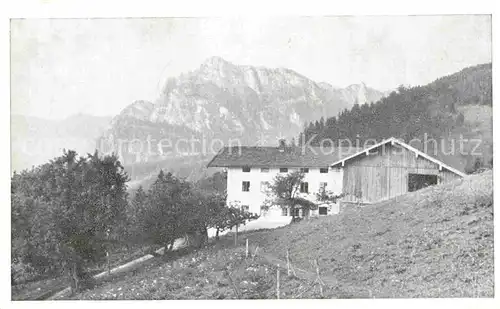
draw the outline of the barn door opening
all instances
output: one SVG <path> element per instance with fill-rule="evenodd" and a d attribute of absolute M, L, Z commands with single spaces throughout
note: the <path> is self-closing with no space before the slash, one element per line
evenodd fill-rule
<path fill-rule="evenodd" d="M 408 177 L 408 191 L 411 192 L 416 191 L 431 185 L 436 185 L 438 182 L 437 175 L 425 174 L 412 174 L 410 173 Z"/>

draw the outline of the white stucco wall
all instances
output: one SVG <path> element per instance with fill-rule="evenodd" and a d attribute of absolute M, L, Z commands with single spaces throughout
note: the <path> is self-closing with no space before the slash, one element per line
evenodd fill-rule
<path fill-rule="evenodd" d="M 260 214 L 260 207 L 266 199 L 267 194 L 261 191 L 261 182 L 267 181 L 271 184 L 274 178 L 279 172 L 279 168 L 269 168 L 269 172 L 261 172 L 261 167 L 252 167 L 250 172 L 243 172 L 241 167 L 237 168 L 227 168 L 227 203 L 238 202 L 242 205 L 248 205 L 250 212 Z M 320 168 L 309 168 L 309 172 L 305 173 L 305 177 L 304 181 L 308 183 L 309 194 L 303 194 L 302 196 L 315 202 L 315 194 L 319 191 L 321 182 L 327 182 L 326 190 L 339 194 L 342 192 L 343 169 L 329 169 L 328 173 L 320 173 Z M 273 207 L 267 216 L 281 216 L 281 208 L 277 207 Z M 250 191 L 246 192 L 242 191 L 242 181 L 250 181 Z M 329 214 L 338 213 L 339 209 L 338 204 L 333 205 Z M 288 168 L 288 172 L 296 171 L 300 168 Z M 319 211 L 315 210 L 311 215 L 315 215 Z"/>

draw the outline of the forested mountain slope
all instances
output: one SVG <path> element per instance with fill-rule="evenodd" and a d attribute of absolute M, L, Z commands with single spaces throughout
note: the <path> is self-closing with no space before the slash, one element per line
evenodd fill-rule
<path fill-rule="evenodd" d="M 478 158 L 486 165 L 492 165 L 492 77 L 491 64 L 484 64 L 464 69 L 454 74 L 440 78 L 427 85 L 407 88 L 402 86 L 388 96 L 372 104 L 355 105 L 350 109 L 345 109 L 338 116 L 311 122 L 301 135 L 301 139 L 307 142 L 312 139 L 310 145 L 319 146 L 322 141 L 330 139 L 335 142 L 345 139 L 362 144 L 369 139 L 381 140 L 393 136 L 409 142 L 416 139 L 415 146 L 421 148 L 426 140 L 435 139 L 438 143 L 436 148 L 434 143 L 428 143 L 430 152 L 436 153 L 438 157 L 444 153 L 449 154 L 456 163 L 456 167 L 466 171 Z M 460 151 L 460 137 L 468 140 L 463 142 L 463 151 Z"/>

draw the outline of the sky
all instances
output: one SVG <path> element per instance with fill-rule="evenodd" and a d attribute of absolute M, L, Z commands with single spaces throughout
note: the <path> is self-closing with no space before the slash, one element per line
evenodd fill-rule
<path fill-rule="evenodd" d="M 362 82 L 368 86 L 383 91 L 393 89 L 402 84 L 410 86 L 423 85 L 472 65 L 491 62 L 491 18 L 487 15 L 458 15 L 434 16 L 293 17 L 219 18 L 164 18 L 68 19 L 11 19 L 11 113 L 54 119 L 60 119 L 79 113 L 101 116 L 114 116 L 135 100 L 155 101 L 165 80 L 195 69 L 209 57 L 219 56 L 235 64 L 289 68 L 318 82 L 326 82 L 339 87 Z"/>

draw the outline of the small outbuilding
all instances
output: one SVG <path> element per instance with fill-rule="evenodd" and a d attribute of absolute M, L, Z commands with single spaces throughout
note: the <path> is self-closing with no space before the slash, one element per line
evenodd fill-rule
<path fill-rule="evenodd" d="M 463 172 L 447 164 L 433 156 L 417 149 L 395 138 L 390 138 L 337 161 L 330 165 L 334 169 L 340 167 L 343 171 L 343 192 L 345 196 L 341 202 L 345 203 L 370 204 L 385 200 L 432 185 L 448 182 L 466 176 Z"/>

